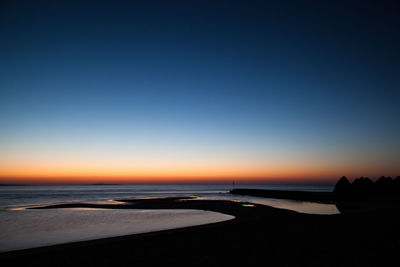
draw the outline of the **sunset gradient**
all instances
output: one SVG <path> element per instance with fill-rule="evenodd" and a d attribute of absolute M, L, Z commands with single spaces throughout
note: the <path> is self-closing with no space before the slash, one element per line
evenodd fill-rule
<path fill-rule="evenodd" d="M 326 9 L 297 8 L 269 1 L 238 6 L 217 1 L 210 6 L 194 1 L 191 5 L 173 1 L 144 1 L 140 3 L 113 3 L 98 1 L 95 8 L 84 1 L 52 2 L 40 5 L 28 2 L 10 1 L 1 8 L 0 115 L 0 183 L 22 184 L 153 183 L 301 183 L 332 183 L 344 174 L 349 177 L 368 176 L 372 177 L 400 175 L 399 53 L 400 35 L 392 23 L 399 18 L 385 9 L 384 16 L 367 4 L 344 10 L 334 5 Z M 318 17 L 319 24 L 312 23 Z"/>

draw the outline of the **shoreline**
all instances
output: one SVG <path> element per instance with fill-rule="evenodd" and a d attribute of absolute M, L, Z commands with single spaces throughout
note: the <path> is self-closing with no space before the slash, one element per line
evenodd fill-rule
<path fill-rule="evenodd" d="M 224 221 L 169 229 L 102 238 L 63 243 L 23 249 L 0 252 L 0 262 L 7 263 L 15 261 L 22 257 L 41 257 L 46 254 L 53 253 L 63 253 L 64 250 L 75 250 L 79 248 L 88 248 L 95 247 L 99 245 L 110 245 L 114 243 L 133 241 L 143 238 L 157 238 L 159 234 L 163 235 L 165 234 L 169 235 L 177 233 L 195 230 L 201 231 L 216 227 L 223 227 L 227 225 L 239 223 L 243 221 L 252 220 L 257 218 L 259 214 L 259 209 L 263 209 L 271 210 L 276 208 L 269 207 L 262 205 L 245 202 L 240 202 L 225 200 L 198 200 L 193 196 L 181 196 L 177 197 L 157 197 L 124 199 L 114 199 L 122 204 L 69 203 L 54 204 L 28 207 L 26 209 L 36 210 L 45 209 L 84 208 L 117 209 L 130 209 L 134 210 L 138 209 L 159 210 L 169 209 L 200 210 L 210 211 L 232 216 L 234 218 Z M 292 211 L 277 209 L 277 212 L 288 213 L 296 213 Z M 42 259 L 36 263 L 40 265 L 43 264 Z M 35 263 L 29 259 L 30 264 Z"/>
<path fill-rule="evenodd" d="M 120 208 L 151 209 L 197 209 L 214 211 L 235 216 L 232 220 L 196 226 L 139 234 L 114 237 L 1 253 L 0 260 L 4 266 L 15 266 L 19 264 L 27 264 L 31 266 L 101 266 L 120 265 L 151 266 L 165 264 L 176 266 L 207 266 L 211 265 L 228 266 L 236 265 L 257 266 L 266 261 L 273 266 L 289 265 L 294 266 L 342 266 L 346 265 L 359 266 L 373 266 L 385 264 L 386 260 L 394 260 L 400 244 L 400 232 L 397 226 L 400 222 L 396 210 L 380 212 L 364 212 L 356 214 L 321 215 L 302 214 L 292 211 L 254 204 L 246 207 L 246 203 L 221 200 L 200 200 L 179 197 L 177 198 L 143 199 L 124 199 L 125 204 L 121 204 Z M 38 208 L 58 208 L 83 206 L 98 207 L 117 208 L 115 204 L 97 204 L 71 203 Z M 342 246 L 341 251 L 336 250 L 338 245 Z"/>
<path fill-rule="evenodd" d="M 369 194 L 367 193 L 361 193 L 339 194 L 332 192 L 295 191 L 285 190 L 248 189 L 233 189 L 229 193 L 236 195 L 261 197 L 264 198 L 283 199 L 299 201 L 306 201 L 324 204 L 335 204 L 337 208 L 342 214 L 355 213 L 376 212 L 380 212 L 384 210 L 387 212 L 395 211 L 400 211 L 400 196 L 396 194 L 374 193 Z"/>
<path fill-rule="evenodd" d="M 335 193 L 329 192 L 324 192 L 304 191 L 278 190 L 256 189 L 246 189 L 231 189 L 230 194 L 240 195 L 253 196 L 267 198 L 285 199 L 303 201 L 307 201 L 320 203 L 327 204 L 334 204 L 336 199 Z"/>

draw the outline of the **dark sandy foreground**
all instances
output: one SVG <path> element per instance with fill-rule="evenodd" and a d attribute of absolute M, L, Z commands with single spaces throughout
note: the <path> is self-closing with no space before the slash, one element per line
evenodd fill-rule
<path fill-rule="evenodd" d="M 244 206 L 243 203 L 219 200 L 209 200 L 183 199 L 173 198 L 126 200 L 126 204 L 111 205 L 69 204 L 51 206 L 45 208 L 81 207 L 159 209 L 164 208 L 185 208 L 215 211 L 235 216 L 235 220 L 200 226 L 142 234 L 81 242 L 0 254 L 1 266 L 399 266 L 400 236 L 400 227 L 399 209 L 387 209 L 337 215 L 309 215 L 258 205 L 251 207 Z"/>

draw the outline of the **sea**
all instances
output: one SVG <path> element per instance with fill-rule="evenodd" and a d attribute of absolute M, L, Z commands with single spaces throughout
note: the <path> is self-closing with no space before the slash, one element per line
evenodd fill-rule
<path fill-rule="evenodd" d="M 228 192 L 233 189 L 233 185 L 65 185 L 61 186 L 0 186 L 0 252 L 4 252 L 80 241 L 164 230 L 231 220 L 233 216 L 210 211 L 194 210 L 154 210 L 79 208 L 42 209 L 26 209 L 30 207 L 52 204 L 69 203 L 99 203 L 118 204 L 118 199 L 178 196 L 194 196 L 200 199 L 218 199 L 256 203 L 283 209 L 287 209 L 302 213 L 330 215 L 340 213 L 335 205 L 309 202 L 232 195 Z M 236 185 L 235 188 L 244 188 L 311 191 L 330 192 L 334 186 L 328 185 Z"/>

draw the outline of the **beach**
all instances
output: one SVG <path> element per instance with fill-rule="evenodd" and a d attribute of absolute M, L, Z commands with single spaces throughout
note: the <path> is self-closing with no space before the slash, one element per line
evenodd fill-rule
<path fill-rule="evenodd" d="M 124 208 L 147 209 L 195 209 L 212 211 L 234 216 L 233 220 L 198 226 L 141 234 L 94 240 L 9 252 L 0 254 L 0 259 L 3 266 L 16 266 L 20 264 L 32 266 L 163 266 L 278 266 L 396 266 L 397 254 L 400 244 L 398 209 L 373 210 L 332 215 L 311 215 L 249 203 L 220 200 L 203 200 L 181 197 L 165 197 L 139 200 L 121 199 L 132 206 L 125 204 Z M 40 207 L 44 208 L 87 207 L 110 208 L 102 204 L 85 204 L 75 203 Z M 114 204 L 111 208 L 119 208 Z"/>
<path fill-rule="evenodd" d="M 109 0 L 87 1 L 25 1 L 2 0 L 0 6 L 1 35 L 0 144 L 0 267 L 27 266 L 39 267 L 54 266 L 76 267 L 125 266 L 134 267 L 163 266 L 235 266 L 248 267 L 291 266 L 317 267 L 324 266 L 375 267 L 400 266 L 400 102 L 400 1 L 299 1 L 291 0 L 269 1 L 180 1 L 151 0 L 143 1 Z"/>

